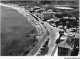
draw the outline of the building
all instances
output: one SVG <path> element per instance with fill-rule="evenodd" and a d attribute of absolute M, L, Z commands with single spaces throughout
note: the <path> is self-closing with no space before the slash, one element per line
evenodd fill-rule
<path fill-rule="evenodd" d="M 58 48 L 58 56 L 77 56 L 79 52 L 79 46 L 78 39 L 73 38 L 75 37 L 69 36 L 68 35 L 67 39 L 59 43 Z"/>

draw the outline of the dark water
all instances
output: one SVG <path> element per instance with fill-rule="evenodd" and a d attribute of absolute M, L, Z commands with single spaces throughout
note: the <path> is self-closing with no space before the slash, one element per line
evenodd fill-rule
<path fill-rule="evenodd" d="M 9 55 L 13 56 L 16 56 L 23 55 L 25 51 L 27 51 L 29 48 L 34 42 L 34 38 L 32 37 L 27 37 L 25 36 L 29 34 L 33 32 L 30 31 L 35 31 L 32 33 L 36 33 L 36 31 L 34 27 L 27 21 L 24 21 L 28 19 L 22 15 L 15 10 L 12 9 L 7 7 L 0 6 L 1 8 L 1 55 L 6 56 L 11 56 Z"/>

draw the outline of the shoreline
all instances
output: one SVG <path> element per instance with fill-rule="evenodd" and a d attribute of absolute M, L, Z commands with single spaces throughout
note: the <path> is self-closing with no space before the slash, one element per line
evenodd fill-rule
<path fill-rule="evenodd" d="M 0 3 L 0 6 L 2 6 L 14 9 L 15 10 L 19 13 L 21 14 L 27 19 L 27 16 L 26 18 L 25 13 L 22 13 L 22 10 L 24 10 L 20 7 L 16 5 L 11 4 L 13 5 L 11 5 Z M 34 25 L 30 22 L 27 20 L 35 29 L 36 28 L 37 33 L 38 32 L 37 28 L 34 26 L 36 25 Z M 27 14 L 28 14 L 28 13 L 27 12 Z"/>

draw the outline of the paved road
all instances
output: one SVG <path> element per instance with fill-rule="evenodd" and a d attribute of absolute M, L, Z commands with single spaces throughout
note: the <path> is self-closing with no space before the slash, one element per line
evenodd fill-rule
<path fill-rule="evenodd" d="M 51 56 L 52 53 L 56 46 L 55 42 L 59 37 L 59 35 L 58 28 L 56 28 L 50 25 L 46 22 L 44 22 L 44 25 L 50 34 L 48 35 L 49 39 L 49 45 L 48 43 L 49 50 L 47 55 L 50 56 Z"/>
<path fill-rule="evenodd" d="M 38 44 L 30 51 L 28 55 L 30 55 L 31 56 L 36 54 L 37 52 L 45 42 L 48 38 L 50 39 L 49 44 L 49 50 L 47 55 L 51 55 L 53 50 L 54 50 L 56 45 L 55 42 L 59 36 L 59 33 L 57 28 L 52 26 L 46 22 L 42 22 L 44 23 L 42 25 L 41 21 L 38 21 L 30 14 L 28 14 L 30 12 L 28 11 L 26 11 L 26 13 L 27 14 L 29 15 L 27 15 L 26 16 L 31 24 L 32 24 L 37 28 L 39 29 L 39 33 L 43 35 L 43 38 L 39 40 Z M 25 13 L 25 12 L 22 12 L 24 13 Z M 36 23 L 37 22 L 37 25 Z"/>
<path fill-rule="evenodd" d="M 14 9 L 18 10 L 18 12 L 19 12 L 24 15 L 24 16 L 28 18 L 28 20 L 32 25 L 38 29 L 38 34 L 42 34 L 39 36 L 44 36 L 40 39 L 39 40 L 39 41 L 35 47 L 29 52 L 28 56 L 32 56 L 36 54 L 37 52 L 45 42 L 49 37 L 49 43 L 48 47 L 49 45 L 49 50 L 47 55 L 50 56 L 51 55 L 53 50 L 54 50 L 56 45 L 55 46 L 55 42 L 59 36 L 58 29 L 52 26 L 46 22 L 44 22 L 39 19 L 39 21 L 34 18 L 30 13 L 28 10 L 26 10 L 23 8 L 12 6 L 14 7 L 8 6 L 9 7 L 10 7 Z"/>

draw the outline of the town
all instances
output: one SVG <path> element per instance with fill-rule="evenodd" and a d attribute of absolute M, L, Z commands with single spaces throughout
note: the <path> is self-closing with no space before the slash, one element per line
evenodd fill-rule
<path fill-rule="evenodd" d="M 58 56 L 78 56 L 79 54 L 79 6 L 77 5 L 78 3 L 78 1 L 74 2 L 76 1 L 60 1 L 56 0 L 58 1 L 1 1 L 1 3 L 9 5 L 11 5 L 11 4 L 22 8 L 25 9 L 25 13 L 24 11 L 26 17 L 28 17 L 26 18 L 32 17 L 33 19 L 29 21 L 32 22 L 34 26 L 38 29 L 39 29 L 37 34 L 33 34 L 29 36 L 36 35 L 37 41 L 35 40 L 36 41 L 32 46 L 32 47 L 28 53 L 23 54 L 27 56 L 31 55 L 34 56 L 34 55 L 39 56 L 43 56 L 47 55 L 54 56 L 56 49 L 58 52 Z M 54 40 L 54 45 L 51 41 L 53 41 L 52 39 L 56 38 L 53 36 L 54 37 L 50 36 L 55 34 L 52 33 L 57 33 L 58 31 L 59 35 L 57 34 L 54 35 L 58 36 L 57 39 Z M 43 38 L 45 35 L 45 31 L 47 35 L 48 36 L 53 38 Z M 50 49 L 52 44 L 53 44 L 53 48 L 51 49 L 54 49 L 50 51 L 49 49 Z M 30 15 L 32 16 L 28 16 L 28 12 Z M 42 43 L 41 39 L 42 40 L 45 39 Z M 58 51 L 57 49 L 58 47 Z M 33 20 L 34 19 L 36 19 L 34 20 Z M 39 27 L 40 26 L 42 27 Z M 54 29 L 55 28 L 57 29 Z"/>

